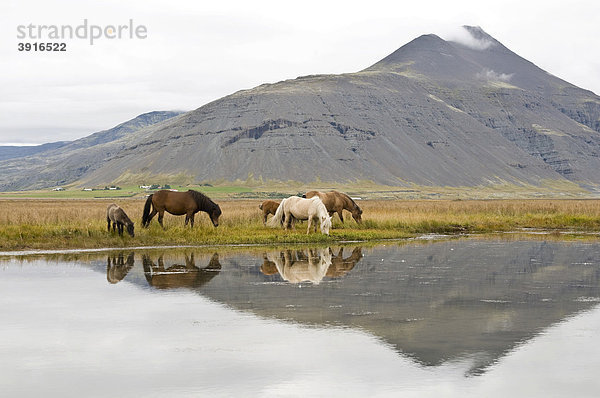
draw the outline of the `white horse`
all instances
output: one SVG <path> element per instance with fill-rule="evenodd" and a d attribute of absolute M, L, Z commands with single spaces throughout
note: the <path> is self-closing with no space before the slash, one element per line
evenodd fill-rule
<path fill-rule="evenodd" d="M 324 204 L 318 196 L 309 199 L 301 198 L 296 196 L 292 196 L 282 200 L 275 214 L 267 224 L 271 227 L 276 227 L 282 223 L 282 220 L 285 220 L 285 229 L 287 229 L 292 225 L 293 219 L 302 220 L 308 220 L 307 234 L 309 235 L 313 219 L 319 221 L 321 233 L 329 235 L 329 230 L 331 227 L 331 219 Z M 314 226 L 315 233 L 317 229 L 317 222 Z"/>

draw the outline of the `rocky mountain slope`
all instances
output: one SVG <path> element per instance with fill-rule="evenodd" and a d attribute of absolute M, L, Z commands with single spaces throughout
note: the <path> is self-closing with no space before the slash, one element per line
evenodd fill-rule
<path fill-rule="evenodd" d="M 85 150 L 89 157 L 76 172 L 56 168 L 51 176 L 61 171 L 63 181 L 80 180 L 92 185 L 151 175 L 185 175 L 196 182 L 245 179 L 348 182 L 363 180 L 394 186 L 413 184 L 444 186 L 473 186 L 503 183 L 544 185 L 547 181 L 570 181 L 589 188 L 600 185 L 600 97 L 549 74 L 505 47 L 478 27 L 465 27 L 473 39 L 467 43 L 446 41 L 434 35 L 424 35 L 403 46 L 379 62 L 359 72 L 339 75 L 307 76 L 237 92 L 165 122 L 144 128 L 117 140 Z M 33 187 L 32 182 L 15 175 L 0 178 L 0 188 Z M 39 177 L 35 185 L 53 185 Z"/>
<path fill-rule="evenodd" d="M 0 151 L 0 155 L 6 152 L 6 156 L 0 160 L 0 190 L 15 190 L 40 188 L 57 186 L 73 182 L 87 173 L 101 166 L 107 152 L 112 144 L 145 127 L 159 123 L 174 117 L 182 113 L 177 111 L 156 111 L 140 115 L 113 128 L 95 133 L 89 136 L 74 141 L 50 143 L 32 147 L 6 147 L 4 152 Z M 113 148 L 121 148 L 117 142 Z"/>

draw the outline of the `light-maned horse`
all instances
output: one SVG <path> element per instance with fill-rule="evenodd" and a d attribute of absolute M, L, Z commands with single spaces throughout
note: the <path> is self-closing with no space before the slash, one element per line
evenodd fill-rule
<path fill-rule="evenodd" d="M 310 233 L 313 219 L 319 223 L 321 233 L 329 235 L 329 231 L 331 227 L 331 219 L 323 202 L 317 197 L 309 199 L 292 196 L 282 200 L 275 214 L 267 224 L 271 227 L 276 227 L 282 224 L 282 220 L 286 220 L 283 223 L 285 229 L 289 229 L 294 220 L 308 220 L 307 233 Z M 317 222 L 314 225 L 315 233 L 317 228 Z"/>
<path fill-rule="evenodd" d="M 123 234 L 124 226 L 126 226 L 128 234 L 132 237 L 134 237 L 134 223 L 130 219 L 122 208 L 117 205 L 113 203 L 107 207 L 107 217 L 106 215 L 108 233 L 110 230 L 112 221 L 113 233 L 116 227 L 120 236 L 124 235 Z"/>
<path fill-rule="evenodd" d="M 158 222 L 164 229 L 163 220 L 165 210 L 172 215 L 185 215 L 185 226 L 189 221 L 193 229 L 195 214 L 200 211 L 206 212 L 209 216 L 212 223 L 216 228 L 219 224 L 219 218 L 222 213 L 220 207 L 205 195 L 197 191 L 189 190 L 186 192 L 179 192 L 167 190 L 160 190 L 148 197 L 144 207 L 142 221 L 142 226 L 148 227 L 152 218 L 158 213 Z"/>
<path fill-rule="evenodd" d="M 302 197 L 309 198 L 317 196 L 322 200 L 330 216 L 333 216 L 334 212 L 338 214 L 341 221 L 344 222 L 343 215 L 343 211 L 344 209 L 351 212 L 352 216 L 357 223 L 362 223 L 362 210 L 347 194 L 336 191 L 323 192 L 317 191 L 309 191 Z"/>

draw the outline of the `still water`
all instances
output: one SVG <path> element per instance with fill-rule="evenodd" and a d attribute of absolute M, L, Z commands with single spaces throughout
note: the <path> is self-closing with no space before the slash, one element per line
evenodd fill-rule
<path fill-rule="evenodd" d="M 0 257 L 0 392 L 7 397 L 59 396 L 64 397 L 213 396 L 432 397 L 597 397 L 600 387 L 600 243 L 542 241 L 466 239 L 436 242 L 391 244 L 367 248 L 355 247 L 260 249 L 255 248 L 148 250 Z"/>

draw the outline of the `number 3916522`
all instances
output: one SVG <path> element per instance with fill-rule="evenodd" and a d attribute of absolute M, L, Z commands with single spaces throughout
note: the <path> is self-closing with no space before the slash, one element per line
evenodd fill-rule
<path fill-rule="evenodd" d="M 66 43 L 41 43 L 36 42 L 32 43 L 18 43 L 18 51 L 66 51 Z"/>

